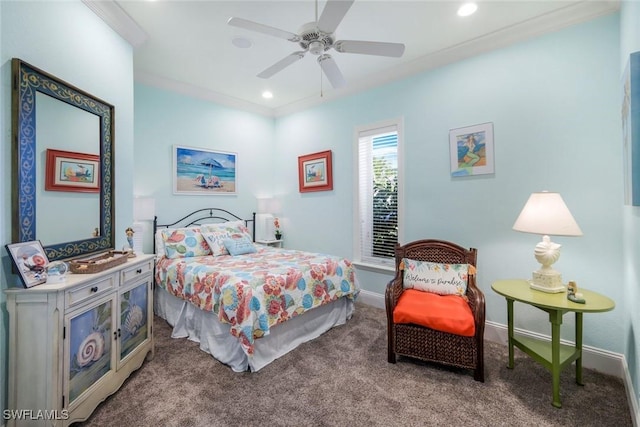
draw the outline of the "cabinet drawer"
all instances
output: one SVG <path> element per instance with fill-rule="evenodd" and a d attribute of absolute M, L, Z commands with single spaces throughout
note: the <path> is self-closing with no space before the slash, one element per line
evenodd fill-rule
<path fill-rule="evenodd" d="M 134 265 L 121 271 L 121 286 L 127 285 L 131 281 L 137 278 L 147 274 L 151 273 L 153 268 L 153 259 L 148 260 L 148 261 Z"/>
<path fill-rule="evenodd" d="M 106 291 L 112 290 L 116 287 L 117 275 L 111 275 L 70 290 L 66 291 L 66 305 L 69 307 L 82 302 Z"/>

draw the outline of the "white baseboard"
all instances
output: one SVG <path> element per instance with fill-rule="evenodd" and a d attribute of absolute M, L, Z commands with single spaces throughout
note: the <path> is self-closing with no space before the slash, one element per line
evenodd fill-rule
<path fill-rule="evenodd" d="M 640 420 L 639 404 L 636 398 L 628 367 L 624 355 L 593 347 L 584 345 L 583 348 L 583 367 L 601 372 L 605 374 L 614 376 L 623 380 L 634 426 L 638 427 Z M 485 324 L 485 332 L 484 337 L 486 341 L 497 342 L 506 345 L 508 340 L 507 326 L 495 322 L 487 321 Z M 385 304 L 384 295 L 365 290 L 361 290 L 358 299 L 362 303 L 379 308 L 385 308 Z M 515 330 L 518 334 L 548 341 L 550 341 L 550 337 L 545 335 L 517 328 Z M 563 344 L 573 345 L 572 342 L 561 340 Z"/>

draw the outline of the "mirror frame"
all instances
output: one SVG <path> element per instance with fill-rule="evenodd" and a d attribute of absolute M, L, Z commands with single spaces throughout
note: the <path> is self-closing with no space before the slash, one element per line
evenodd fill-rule
<path fill-rule="evenodd" d="M 36 132 L 36 93 L 40 92 L 60 101 L 98 116 L 100 124 L 100 236 L 85 239 L 51 244 L 44 247 L 47 256 L 50 261 L 70 258 L 115 248 L 115 238 L 113 230 L 114 212 L 114 147 L 113 143 L 114 131 L 114 107 L 107 103 L 17 58 L 12 58 L 12 156 L 14 179 L 12 187 L 12 243 L 37 240 L 36 227 L 36 179 L 45 179 L 44 163 L 37 171 Z"/>

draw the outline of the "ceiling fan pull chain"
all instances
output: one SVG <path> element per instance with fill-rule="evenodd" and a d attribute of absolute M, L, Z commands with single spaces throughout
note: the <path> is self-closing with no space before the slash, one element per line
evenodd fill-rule
<path fill-rule="evenodd" d="M 321 67 L 320 69 L 319 67 L 320 84 L 320 96 L 322 99 L 323 95 L 323 81 L 322 76 L 323 76 Z"/>

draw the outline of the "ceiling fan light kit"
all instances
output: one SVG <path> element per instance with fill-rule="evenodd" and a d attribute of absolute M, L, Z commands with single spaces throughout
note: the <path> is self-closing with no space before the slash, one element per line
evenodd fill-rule
<path fill-rule="evenodd" d="M 328 0 L 320 17 L 314 22 L 304 24 L 296 34 L 269 26 L 240 18 L 233 17 L 228 20 L 228 24 L 234 26 L 280 38 L 299 44 L 305 50 L 295 52 L 280 60 L 257 75 L 258 77 L 267 79 L 303 58 L 306 52 L 318 56 L 317 60 L 323 72 L 333 87 L 337 89 L 346 86 L 346 81 L 334 59 L 326 52 L 332 48 L 340 53 L 359 54 L 394 57 L 401 57 L 405 49 L 404 44 L 398 43 L 380 42 L 353 40 L 335 40 L 334 32 L 354 2 L 354 0 Z M 316 18 L 317 16 L 317 0 L 316 1 Z"/>

